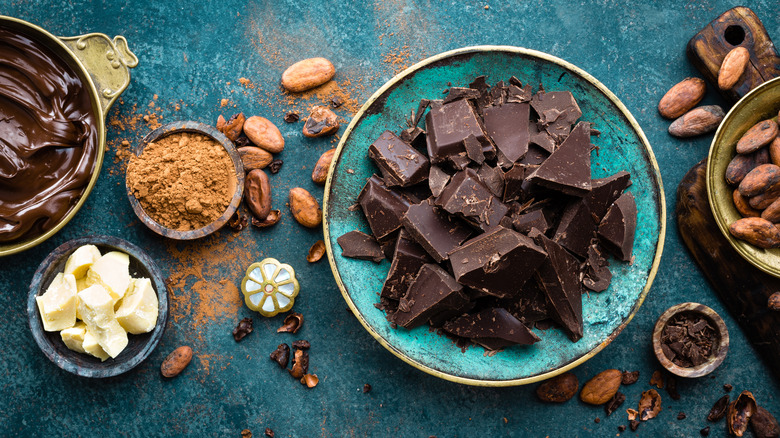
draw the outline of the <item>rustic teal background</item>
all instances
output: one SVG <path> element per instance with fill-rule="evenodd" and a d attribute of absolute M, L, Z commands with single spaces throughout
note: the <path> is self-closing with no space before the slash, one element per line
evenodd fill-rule
<path fill-rule="evenodd" d="M 633 321 L 611 346 L 573 372 L 583 381 L 607 367 L 642 371 L 640 382 L 624 389 L 628 400 L 623 408 L 634 406 L 658 365 L 649 347 L 652 323 L 668 306 L 689 300 L 709 305 L 724 316 L 732 336 L 730 356 L 711 377 L 679 382 L 680 401 L 672 401 L 664 390 L 661 416 L 641 425 L 638 433 L 648 436 L 696 437 L 711 404 L 723 393 L 722 384 L 752 390 L 761 404 L 780 416 L 779 383 L 773 379 L 701 275 L 680 242 L 673 217 L 676 186 L 687 170 L 707 154 L 710 137 L 681 142 L 670 137 L 654 106 L 669 86 L 695 73 L 684 55 L 685 44 L 700 28 L 736 3 L 722 1 L 692 2 L 549 1 L 545 2 L 427 1 L 423 0 L 215 2 L 153 1 L 28 1 L 4 2 L 0 13 L 26 19 L 64 37 L 91 32 L 125 35 L 140 60 L 130 86 L 110 117 L 125 122 L 136 114 L 155 113 L 167 121 L 186 118 L 212 124 L 218 115 L 239 111 L 266 116 L 281 128 L 287 142 L 282 171 L 272 177 L 275 205 L 286 213 L 276 228 L 222 234 L 195 244 L 171 244 L 148 231 L 134 216 L 124 194 L 122 166 L 114 161 L 120 140 L 137 141 L 151 129 L 146 122 L 109 126 L 111 145 L 98 183 L 79 215 L 58 234 L 38 248 L 0 260 L 0 312 L 4 325 L 0 364 L 0 436 L 237 436 L 247 427 L 257 436 L 268 426 L 279 436 L 480 436 L 557 437 L 616 436 L 618 425 L 627 424 L 623 409 L 605 419 L 603 410 L 572 400 L 561 406 L 542 405 L 533 396 L 535 386 L 497 389 L 467 387 L 437 379 L 409 367 L 378 345 L 348 312 L 324 260 L 311 266 L 304 259 L 308 247 L 322 235 L 294 224 L 283 206 L 288 188 L 302 185 L 320 198 L 322 190 L 310 182 L 311 167 L 320 153 L 332 146 L 331 139 L 313 141 L 300 135 L 301 123 L 286 125 L 281 118 L 290 109 L 304 110 L 320 98 L 289 98 L 278 91 L 278 79 L 286 66 L 302 58 L 325 55 L 338 67 L 336 81 L 349 99 L 338 112 L 348 120 L 355 101 L 362 102 L 401 67 L 446 50 L 479 43 L 517 45 L 551 53 L 585 69 L 612 90 L 630 110 L 648 135 L 661 167 L 669 212 L 666 245 L 660 271 L 645 303 Z M 119 235 L 143 247 L 158 260 L 165 274 L 184 278 L 172 293 L 171 321 L 160 345 L 145 363 L 124 376 L 104 381 L 83 380 L 58 369 L 43 356 L 30 336 L 25 310 L 27 287 L 35 269 L 48 252 L 66 240 L 91 234 Z M 255 332 L 237 345 L 229 334 L 239 319 L 252 313 L 241 304 L 236 287 L 247 265 L 270 255 L 295 266 L 303 289 L 294 307 L 307 318 L 298 335 L 276 334 L 282 317 L 267 320 L 255 314 Z M 311 371 L 320 376 L 320 386 L 307 391 L 266 357 L 279 344 L 300 338 L 311 340 Z M 197 358 L 179 378 L 168 381 L 159 376 L 159 365 L 166 354 L 181 344 L 192 345 Z M 772 38 L 780 39 L 776 2 L 767 0 L 748 4 L 764 22 Z M 726 436 L 724 422 L 712 426 L 711 436 Z M 705 102 L 723 103 L 711 90 Z M 374 386 L 370 394 L 361 393 L 365 382 Z M 686 412 L 688 419 L 677 421 L 679 411 Z M 252 81 L 245 86 L 237 81 L 242 76 Z"/>

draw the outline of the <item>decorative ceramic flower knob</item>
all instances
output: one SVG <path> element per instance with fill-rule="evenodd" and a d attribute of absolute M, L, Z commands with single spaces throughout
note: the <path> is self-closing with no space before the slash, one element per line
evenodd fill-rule
<path fill-rule="evenodd" d="M 262 316 L 271 317 L 281 312 L 286 312 L 293 307 L 294 299 L 299 293 L 299 284 L 295 276 L 294 270 L 290 265 L 281 263 L 273 258 L 266 258 L 260 262 L 250 265 L 242 282 L 241 288 L 244 295 L 246 304 L 250 309 L 259 312 Z"/>

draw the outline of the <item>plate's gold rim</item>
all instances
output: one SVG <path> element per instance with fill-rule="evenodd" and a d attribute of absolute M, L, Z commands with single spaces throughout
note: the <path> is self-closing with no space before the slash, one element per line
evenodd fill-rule
<path fill-rule="evenodd" d="M 565 372 L 587 361 L 609 345 L 633 318 L 644 301 L 657 273 L 663 249 L 666 230 L 666 210 L 664 189 L 658 164 L 648 140 L 638 123 L 619 99 L 600 82 L 588 73 L 573 64 L 551 55 L 535 50 L 512 46 L 485 45 L 460 48 L 429 57 L 411 66 L 392 78 L 373 94 L 354 116 L 339 142 L 327 177 L 323 200 L 323 230 L 328 259 L 332 272 L 341 293 L 351 310 L 361 324 L 379 343 L 393 354 L 408 364 L 424 372 L 449 381 L 475 386 L 502 387 L 529 384 L 550 378 Z M 472 52 L 491 52 L 491 51 L 512 53 L 537 57 L 561 66 L 581 76 L 599 90 L 621 111 L 640 138 L 647 152 L 653 171 L 658 183 L 661 217 L 658 244 L 646 285 L 625 321 L 621 324 L 601 343 L 578 359 L 557 369 L 527 378 L 504 380 L 484 380 L 462 377 L 446 373 L 415 361 L 398 350 L 370 327 L 349 296 L 338 272 L 330 241 L 328 204 L 334 171 L 346 141 L 354 127 L 368 109 L 386 90 L 421 68 L 445 58 Z"/>
<path fill-rule="evenodd" d="M 729 225 L 727 218 L 726 207 L 718 203 L 715 194 L 717 190 L 716 183 L 718 176 L 714 174 L 716 170 L 714 157 L 725 152 L 730 152 L 736 145 L 726 145 L 722 143 L 722 138 L 725 134 L 726 125 L 756 97 L 764 93 L 769 89 L 776 86 L 780 87 L 780 77 L 765 82 L 752 90 L 740 99 L 728 112 L 719 126 L 714 136 L 708 153 L 705 179 L 709 205 L 714 218 L 719 229 L 730 244 L 742 257 L 755 267 L 772 276 L 780 278 L 780 266 L 774 267 L 765 261 L 762 256 L 766 252 L 748 243 L 734 238 L 729 231 Z"/>

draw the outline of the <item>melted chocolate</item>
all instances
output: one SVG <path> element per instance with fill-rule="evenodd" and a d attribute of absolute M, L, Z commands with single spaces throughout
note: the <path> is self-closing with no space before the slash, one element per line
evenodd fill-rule
<path fill-rule="evenodd" d="M 89 93 L 75 72 L 60 58 L 42 44 L 8 29 L 0 28 L 0 242 L 9 242 L 42 234 L 57 225 L 78 201 L 89 182 L 98 150 L 97 139 L 97 122 L 93 113 Z"/>

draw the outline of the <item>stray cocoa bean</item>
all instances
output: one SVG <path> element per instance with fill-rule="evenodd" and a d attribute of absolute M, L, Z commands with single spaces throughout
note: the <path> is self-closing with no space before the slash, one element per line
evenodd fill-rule
<path fill-rule="evenodd" d="M 219 116 L 216 125 L 217 130 L 221 132 L 229 139 L 234 142 L 238 139 L 242 132 L 244 124 L 246 119 L 243 113 L 233 114 L 227 122 L 222 115 Z"/>
<path fill-rule="evenodd" d="M 317 184 L 324 185 L 327 179 L 327 177 L 332 160 L 336 150 L 334 149 L 330 149 L 321 155 L 316 163 L 312 172 L 312 181 Z"/>
<path fill-rule="evenodd" d="M 192 349 L 188 346 L 181 346 L 171 352 L 161 364 L 161 374 L 167 378 L 172 378 L 180 374 L 189 364 L 193 355 Z"/>
<path fill-rule="evenodd" d="M 768 308 L 771 310 L 776 311 L 780 311 L 780 292 L 776 292 L 771 295 L 770 296 L 768 300 Z"/>
<path fill-rule="evenodd" d="M 269 120 L 263 117 L 257 116 L 247 118 L 244 124 L 244 132 L 249 139 L 256 146 L 274 154 L 282 152 L 285 144 L 284 138 L 278 128 Z"/>
<path fill-rule="evenodd" d="M 307 59 L 297 62 L 289 67 L 282 73 L 281 84 L 287 91 L 298 93 L 314 88 L 327 82 L 335 76 L 335 68 L 329 60 L 321 57 Z"/>
<path fill-rule="evenodd" d="M 245 171 L 248 172 L 257 169 L 262 169 L 268 166 L 273 160 L 273 156 L 268 152 L 260 148 L 252 146 L 245 146 L 237 149 Z"/>
<path fill-rule="evenodd" d="M 314 228 L 319 226 L 322 221 L 322 212 L 316 199 L 306 190 L 299 187 L 295 187 L 290 190 L 289 195 L 289 207 L 295 220 L 302 225 L 309 228 Z"/>
<path fill-rule="evenodd" d="M 717 400 L 711 409 L 707 416 L 707 420 L 711 422 L 716 422 L 720 420 L 725 417 L 729 404 L 730 399 L 729 395 L 725 395 Z"/>
<path fill-rule="evenodd" d="M 232 333 L 234 338 L 236 342 L 240 341 L 249 334 L 253 332 L 253 322 L 252 318 L 246 317 L 248 318 L 243 318 L 233 330 Z"/>
<path fill-rule="evenodd" d="M 700 78 L 687 78 L 682 81 L 674 85 L 662 98 L 659 103 L 658 108 L 659 113 L 664 117 L 670 119 L 675 119 L 683 115 L 698 104 L 704 96 L 706 89 L 706 85 L 704 80 Z"/>
<path fill-rule="evenodd" d="M 258 220 L 254 215 L 251 219 L 252 225 L 259 228 L 263 228 L 272 226 L 276 224 L 281 218 L 281 214 L 280 210 L 271 210 L 267 217 L 263 220 Z"/>
<path fill-rule="evenodd" d="M 723 60 L 718 73 L 718 87 L 722 90 L 728 90 L 734 87 L 742 76 L 749 62 L 750 54 L 748 50 L 744 47 L 738 46 L 729 51 Z"/>
<path fill-rule="evenodd" d="M 771 143 L 778 136 L 778 125 L 772 118 L 759 122 L 748 130 L 740 139 L 737 143 L 736 148 L 737 153 L 743 154 L 755 151 L 762 147 Z"/>
<path fill-rule="evenodd" d="M 572 373 L 564 373 L 546 381 L 539 386 L 536 390 L 536 394 L 539 399 L 545 402 L 560 403 L 566 402 L 576 394 L 579 387 L 579 383 L 577 377 Z"/>
<path fill-rule="evenodd" d="M 269 180 L 267 174 L 261 169 L 256 169 L 249 172 L 245 179 L 245 183 L 244 198 L 248 208 L 258 220 L 264 220 L 269 214 L 271 210 L 271 189 Z"/>
<path fill-rule="evenodd" d="M 721 107 L 717 105 L 709 105 L 692 109 L 672 122 L 668 129 L 670 135 L 680 138 L 685 138 L 697 136 L 709 133 L 715 131 L 722 121 L 725 115 L 725 113 Z"/>
<path fill-rule="evenodd" d="M 757 409 L 757 405 L 755 399 L 750 391 L 743 391 L 734 402 L 730 403 L 726 416 L 728 429 L 730 433 L 739 437 L 743 436 L 748 427 L 750 419 Z"/>
<path fill-rule="evenodd" d="M 276 362 L 281 368 L 285 369 L 288 363 L 290 354 L 290 347 L 285 343 L 281 343 L 270 355 L 270 359 Z"/>
<path fill-rule="evenodd" d="M 780 426 L 774 416 L 768 411 L 762 407 L 758 406 L 755 412 L 750 419 L 750 426 L 754 434 L 758 438 L 778 438 L 780 435 Z"/>
<path fill-rule="evenodd" d="M 286 316 L 281 327 L 276 331 L 279 333 L 296 333 L 301 328 L 304 321 L 304 318 L 302 314 L 296 312 L 292 312 Z"/>
<path fill-rule="evenodd" d="M 306 258 L 309 263 L 314 263 L 320 260 L 324 255 L 326 251 L 325 244 L 323 240 L 319 240 L 315 242 L 309 250 L 309 252 Z"/>
<path fill-rule="evenodd" d="M 651 389 L 642 393 L 638 406 L 639 416 L 640 420 L 645 421 L 656 417 L 662 409 L 662 401 L 661 397 L 656 390 Z"/>
<path fill-rule="evenodd" d="M 321 137 L 333 134 L 337 132 L 340 126 L 337 115 L 327 107 L 323 106 L 315 106 L 304 124 L 302 131 L 306 137 Z"/>

